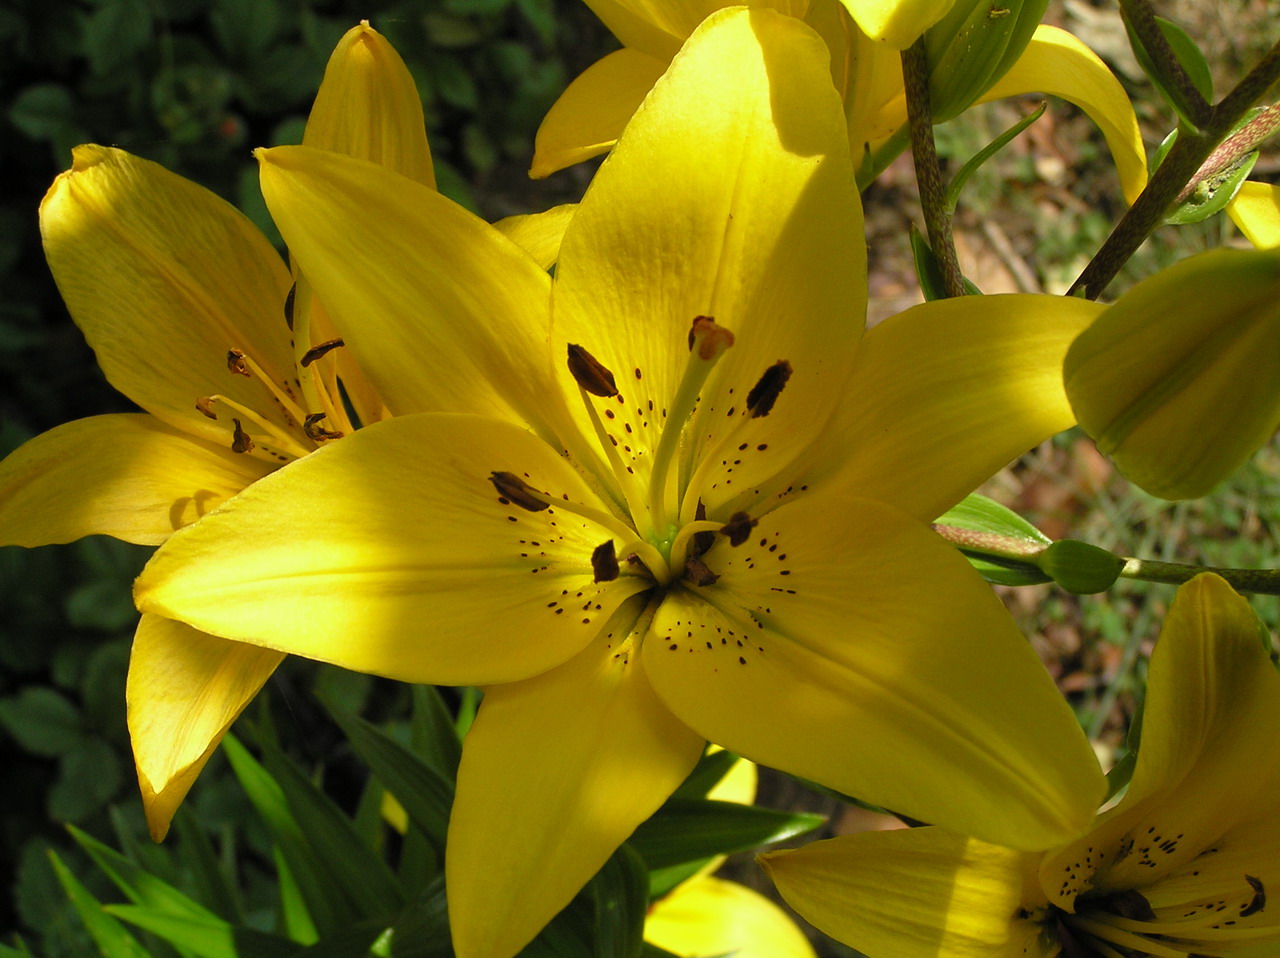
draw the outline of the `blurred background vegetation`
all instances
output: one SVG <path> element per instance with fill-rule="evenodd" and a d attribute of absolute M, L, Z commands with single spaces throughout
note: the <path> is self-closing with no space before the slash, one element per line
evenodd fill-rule
<path fill-rule="evenodd" d="M 341 33 L 364 17 L 390 38 L 418 80 L 442 190 L 489 219 L 578 199 L 590 170 L 572 170 L 535 184 L 525 176 L 536 124 L 568 81 L 616 43 L 578 0 L 212 0 L 9 0 L 0 11 L 0 455 L 45 429 L 79 417 L 131 408 L 106 383 L 64 308 L 43 262 L 35 213 L 42 195 L 81 142 L 111 143 L 159 162 L 235 202 L 273 236 L 257 187 L 251 147 L 296 142 L 328 56 Z M 150 551 L 96 537 L 67 546 L 0 552 L 0 943 L 24 941 L 45 958 L 95 953 L 46 856 L 51 847 L 95 894 L 111 896 L 106 881 L 62 826 L 72 823 L 143 862 L 163 854 L 146 843 L 124 723 L 124 676 L 135 617 L 129 585 Z M 1170 505 L 1134 491 L 1083 441 L 1070 436 L 1047 445 L 995 479 L 985 491 L 1025 512 L 1053 537 L 1068 535 L 1143 556 L 1234 565 L 1276 565 L 1280 512 L 1280 452 L 1266 449 L 1227 489 L 1200 503 Z M 1119 214 L 1119 192 L 1093 128 L 1072 108 L 1055 103 L 1049 114 L 977 176 L 963 198 L 957 223 L 964 269 L 987 291 L 1065 289 Z M 1143 690 L 1142 667 L 1173 589 L 1123 585 L 1110 597 L 1071 597 L 1044 587 L 1020 590 L 1007 600 L 1094 735 L 1117 748 Z M 307 770 L 325 768 L 325 786 L 349 811 L 358 805 L 365 773 L 319 699 L 375 720 L 403 720 L 410 710 L 406 688 L 290 658 L 251 710 L 254 726 L 269 729 Z M 202 775 L 177 826 L 178 843 L 211 837 L 244 888 L 261 892 L 271 881 L 269 843 L 221 756 Z M 891 168 L 867 194 L 874 316 L 888 315 L 918 299 L 906 241 L 907 222 L 919 222 L 908 160 Z M 1183 1 L 1164 10 L 1204 41 L 1223 90 L 1272 38 L 1266 0 Z M 1102 48 L 1141 104 L 1156 102 L 1136 70 L 1127 66 L 1111 4 L 1053 3 L 1051 17 Z M 1030 100 L 987 106 L 939 129 L 940 152 L 953 170 L 1032 105 Z M 1129 271 L 1125 283 L 1231 235 L 1220 219 L 1186 231 L 1163 230 Z M 762 799 L 836 812 L 836 806 L 776 777 L 762 784 Z M 1148 145 L 1160 142 L 1172 120 L 1158 105 L 1139 109 Z M 757 887 L 765 884 L 745 857 L 730 867 Z M 1254 603 L 1275 628 L 1276 601 Z M 845 814 L 830 829 L 866 827 Z M 1265 154 L 1254 177 L 1275 173 Z"/>

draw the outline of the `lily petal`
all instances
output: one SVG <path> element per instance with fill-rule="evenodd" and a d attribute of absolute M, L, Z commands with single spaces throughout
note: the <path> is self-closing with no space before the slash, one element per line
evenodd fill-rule
<path fill-rule="evenodd" d="M 577 204 L 562 204 L 539 213 L 508 216 L 494 223 L 495 228 L 527 253 L 544 269 L 549 269 L 558 259 L 563 235 L 577 208 Z"/>
<path fill-rule="evenodd" d="M 1256 249 L 1269 249 L 1280 246 L 1280 186 L 1253 181 L 1246 181 L 1228 206 L 1227 211 L 1232 220 Z"/>
<path fill-rule="evenodd" d="M 202 441 L 147 414 L 116 414 L 87 418 L 58 426 L 28 441 L 0 463 L 0 543 L 27 547 L 72 541 L 87 535 L 104 534 L 142 545 L 158 545 L 172 534 L 272 470 L 269 464 Z"/>
<path fill-rule="evenodd" d="M 555 393 L 546 368 L 550 277 L 535 261 L 490 226 L 441 195 L 375 164 L 305 147 L 280 147 L 258 152 L 264 196 L 291 251 L 386 404 L 396 415 L 426 411 L 471 412 L 534 425 L 542 435 L 553 434 L 545 415 Z"/>
<path fill-rule="evenodd" d="M 747 397 L 769 367 L 785 359 L 795 372 L 773 412 L 749 425 L 740 440 L 755 446 L 768 429 L 769 456 L 755 456 L 733 475 L 743 486 L 775 473 L 813 439 L 841 398 L 864 323 L 866 280 L 861 206 L 853 181 L 842 108 L 831 82 L 825 45 L 803 22 L 770 11 L 735 8 L 715 13 L 694 33 L 597 174 L 566 233 L 558 265 L 553 304 L 554 357 L 564 356 L 567 343 L 582 346 L 617 375 L 621 396 L 615 427 L 644 478 L 690 356 L 689 332 L 696 316 L 710 317 L 736 337 L 701 394 L 686 465 L 710 458 L 743 416 Z M 724 486 L 704 492 L 707 510 L 738 489 Z M 577 387 L 562 362 L 558 368 L 567 394 L 576 394 Z"/>
<path fill-rule="evenodd" d="M 613 618 L 605 635 L 563 666 L 524 682 L 488 688 L 478 716 L 466 739 L 448 836 L 446 878 L 453 943 L 459 958 L 510 958 L 568 903 L 642 820 L 654 812 L 698 762 L 704 740 L 675 719 L 650 689 L 629 631 L 641 608 L 637 599 Z"/>
<path fill-rule="evenodd" d="M 680 48 L 683 42 L 713 12 L 730 5 L 726 0 L 587 0 L 587 4 L 624 45 L 669 61 Z M 795 17 L 804 16 L 809 0 L 759 0 L 754 6 L 770 8 Z"/>
<path fill-rule="evenodd" d="M 1280 785 L 1280 680 L 1261 641 L 1261 627 L 1249 604 L 1218 577 L 1206 572 L 1180 588 L 1168 613 L 1150 665 L 1146 711 L 1137 763 L 1127 795 L 1094 831 L 1046 859 L 1041 874 L 1046 892 L 1059 892 L 1060 877 L 1073 862 L 1084 860 L 1084 848 L 1116 848 L 1126 834 L 1137 839 L 1134 850 L 1120 861 L 1102 860 L 1092 885 L 1104 889 L 1149 887 L 1214 844 L 1237 822 L 1257 820 L 1259 809 L 1273 808 Z"/>
<path fill-rule="evenodd" d="M 173 815 L 228 729 L 285 657 L 280 653 L 207 635 L 178 622 L 152 615 L 142 615 L 133 643 L 126 691 L 129 727 L 146 816 L 152 838 L 158 842 L 166 836 Z"/>
<path fill-rule="evenodd" d="M 849 13 L 870 39 L 883 43 L 897 50 L 905 50 L 926 30 L 944 17 L 954 4 L 955 0 L 842 0 Z"/>
<path fill-rule="evenodd" d="M 56 179 L 41 205 L 41 228 L 46 256 L 62 296 L 111 384 L 150 412 L 174 426 L 218 444 L 231 444 L 230 426 L 209 420 L 195 409 L 197 399 L 219 394 L 258 410 L 286 429 L 288 422 L 261 383 L 228 371 L 228 349 L 241 348 L 278 384 L 290 381 L 295 366 L 283 309 L 292 280 L 279 255 L 248 219 L 214 194 L 152 163 L 116 149 L 83 145 L 73 150 L 73 168 Z"/>
<path fill-rule="evenodd" d="M 1086 45 L 1069 33 L 1057 27 L 1042 24 L 1037 29 L 1030 44 L 1006 75 L 984 94 L 978 103 L 1031 92 L 1040 92 L 1062 98 L 1082 109 L 1101 130 L 1111 152 L 1126 200 L 1131 205 L 1145 186 L 1147 179 L 1145 152 L 1133 107 L 1122 86 L 1106 65 Z"/>
<path fill-rule="evenodd" d="M 412 75 L 390 43 L 365 21 L 345 33 L 331 56 L 309 117 L 303 139 L 303 145 L 339 152 L 377 163 L 433 189 L 436 185 L 420 98 Z"/>
<path fill-rule="evenodd" d="M 1129 479 L 1153 494 L 1170 499 L 1200 497 L 1241 465 L 1274 434 L 1280 419 L 1280 307 L 1280 252 L 1221 249 L 1193 256 L 1135 286 L 1112 305 L 1072 344 L 1063 366 L 1066 388 L 1078 420 Z"/>
<path fill-rule="evenodd" d="M 536 134 L 534 154 L 529 174 L 532 178 L 539 179 L 611 149 L 628 121 L 670 63 L 669 58 L 658 58 L 628 47 L 606 55 L 573 80 L 552 106 L 542 121 Z"/>
<path fill-rule="evenodd" d="M 867 331 L 851 381 L 856 400 L 844 403 L 824 434 L 823 451 L 848 450 L 847 457 L 830 455 L 800 480 L 814 484 L 825 478 L 852 495 L 889 502 L 926 522 L 936 518 L 1015 457 L 1076 422 L 1062 385 L 1061 364 L 1074 338 L 1102 313 L 1104 306 L 1075 298 L 1013 294 L 948 299 L 918 306 L 893 317 Z"/>
<path fill-rule="evenodd" d="M 959 554 L 919 522 L 881 503 L 830 497 L 814 490 L 761 517 L 748 542 L 732 548 L 723 537 L 702 557 L 720 580 L 702 587 L 683 582 L 665 597 L 642 651 L 653 685 L 675 714 L 706 738 L 762 764 L 800 775 L 915 818 L 1020 849 L 1046 848 L 1076 834 L 1090 822 L 1103 791 L 1102 775 L 1078 725 L 1034 653 L 999 603 Z"/>
<path fill-rule="evenodd" d="M 502 500 L 489 479 L 493 471 L 517 472 L 535 488 L 603 509 L 575 470 L 556 451 L 527 432 L 500 421 L 451 414 L 426 414 L 388 419 L 327 446 L 260 481 L 198 523 L 173 536 L 153 558 L 137 582 L 135 597 L 141 610 L 180 619 L 203 631 L 406 681 L 462 685 L 523 680 L 567 660 L 588 644 L 623 600 L 651 585 L 650 579 L 627 572 L 612 581 L 594 583 L 591 553 L 617 532 L 554 506 L 534 513 Z"/>
<path fill-rule="evenodd" d="M 763 853 L 758 859 L 786 901 L 807 920 L 831 936 L 874 958 L 983 958 L 1005 954 L 1020 903 L 1026 855 L 937 828 L 918 828 L 864 833 L 815 842 L 795 850 Z"/>
<path fill-rule="evenodd" d="M 741 884 L 708 876 L 697 876 L 680 885 L 669 895 L 652 905 L 645 922 L 644 940 L 684 958 L 707 958 L 729 954 L 737 958 L 814 958 L 815 953 L 805 936 L 785 912 L 766 897 Z"/>

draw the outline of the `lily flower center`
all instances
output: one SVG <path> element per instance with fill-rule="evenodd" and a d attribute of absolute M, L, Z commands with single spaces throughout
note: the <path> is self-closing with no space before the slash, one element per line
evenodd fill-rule
<path fill-rule="evenodd" d="M 231 450 L 278 464 L 305 456 L 324 443 L 341 437 L 355 428 L 344 402 L 333 362 L 320 362 L 329 353 L 345 344 L 339 337 L 312 344 L 310 324 L 311 308 L 309 288 L 293 284 L 284 304 L 284 319 L 292 333 L 293 367 L 286 373 L 272 372 L 237 344 L 230 344 L 226 355 L 227 373 L 255 381 L 261 390 L 256 399 L 247 399 L 241 389 L 233 396 L 221 393 L 197 398 L 196 409 L 211 420 L 222 420 L 221 409 L 231 424 Z"/>
<path fill-rule="evenodd" d="M 694 420 L 713 369 L 734 343 L 734 334 L 707 315 L 694 318 L 687 336 L 688 360 L 664 408 L 647 399 L 628 404 L 612 371 L 581 344 L 567 345 L 567 364 L 596 438 L 597 488 L 604 490 L 602 508 L 531 487 L 528 476 L 497 470 L 490 477 L 502 503 L 535 512 L 551 508 L 589 520 L 614 536 L 596 547 L 590 558 L 596 583 L 624 576 L 646 576 L 660 591 L 678 582 L 696 590 L 713 584 L 721 577 L 705 556 L 721 536 L 734 548 L 749 540 L 756 522 L 747 512 L 721 509 L 722 515 L 709 516 L 698 492 L 718 474 L 731 473 L 750 444 L 741 441 L 748 422 L 769 414 L 791 375 L 791 365 L 783 359 L 764 369 L 740 407 L 730 406 L 727 422 L 695 452 L 689 423 Z M 641 368 L 633 370 L 638 383 L 644 378 Z M 762 452 L 768 444 L 755 445 Z"/>

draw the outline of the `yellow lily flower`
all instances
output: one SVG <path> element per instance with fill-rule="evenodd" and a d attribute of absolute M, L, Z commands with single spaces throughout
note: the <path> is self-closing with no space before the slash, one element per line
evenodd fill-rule
<path fill-rule="evenodd" d="M 1158 956 L 1266 956 L 1278 953 L 1280 928 L 1266 894 L 1280 885 L 1280 679 L 1260 638 L 1265 632 L 1247 602 L 1218 577 L 1204 573 L 1179 589 L 1151 660 L 1145 712 L 1134 775 L 1123 798 L 1082 835 L 1050 852 L 1028 855 L 935 828 L 847 836 L 760 857 L 786 901 L 822 930 L 875 958 L 959 958 L 963 956 Z"/>
<path fill-rule="evenodd" d="M 0 542 L 34 547 L 101 533 L 152 546 L 268 473 L 353 429 L 339 393 L 338 380 L 363 424 L 380 420 L 386 411 L 343 349 L 324 312 L 256 227 L 219 197 L 152 163 L 115 149 L 86 145 L 75 149 L 72 169 L 57 178 L 40 208 L 47 260 L 72 315 L 91 345 L 110 383 L 141 406 L 145 413 L 99 416 L 60 426 L 29 441 L 0 464 Z M 153 838 L 162 839 L 173 815 L 224 733 L 284 657 L 276 652 L 211 636 L 167 618 L 143 615 L 132 647 L 127 691 L 130 729 L 144 805 Z M 346 33 L 335 50 L 308 124 L 305 142 L 378 160 L 428 187 L 434 184 L 421 107 L 408 70 L 384 39 L 365 23 Z"/>
<path fill-rule="evenodd" d="M 588 3 L 624 46 L 607 55 L 574 80 L 551 108 L 538 131 L 530 175 L 538 179 L 611 149 L 619 134 L 694 27 L 713 10 L 731 5 L 723 0 L 685 2 L 646 0 L 592 0 Z M 1118 80 L 1090 49 L 1066 31 L 1042 25 L 1012 68 L 978 102 L 1035 92 L 1057 96 L 1081 108 L 1100 128 L 1114 157 L 1127 202 L 1134 202 L 1147 180 L 1145 152 L 1133 107 Z M 855 161 L 905 124 L 907 117 L 899 53 L 893 46 L 873 40 L 838 0 L 762 0 L 749 5 L 770 7 L 805 20 L 825 39 L 830 52 L 832 81 L 844 100 L 846 120 Z M 866 7 L 884 10 L 913 6 L 870 1 Z M 952 5 L 943 1 L 939 17 Z"/>
<path fill-rule="evenodd" d="M 596 177 L 565 234 L 555 279 L 490 227 L 428 190 L 413 188 L 373 165 L 295 146 L 260 152 L 264 195 L 292 251 L 396 415 L 262 480 L 165 544 L 136 583 L 139 607 L 217 634 L 406 681 L 485 686 L 485 701 L 465 742 L 445 863 L 451 924 L 461 958 L 504 958 L 518 952 L 686 776 L 706 741 L 921 818 L 1001 836 L 1012 824 L 1025 848 L 1045 847 L 1082 828 L 1100 795 L 1078 784 L 1094 757 L 1036 657 L 984 583 L 927 524 L 1016 454 L 1071 423 L 1059 376 L 1065 346 L 1100 307 L 1059 297 L 983 297 L 925 305 L 863 333 L 867 291 L 863 227 L 840 103 L 831 86 L 821 39 L 796 19 L 735 8 L 708 18 Z M 994 795 L 1024 798 L 1017 821 L 985 817 Z"/>
<path fill-rule="evenodd" d="M 1280 426 L 1280 307 L 1280 251 L 1223 249 L 1193 256 L 1148 279 L 1123 295 L 1070 347 L 1064 366 L 1065 385 L 1080 424 L 1131 481 L 1153 494 L 1169 499 L 1200 497 L 1245 462 Z"/>

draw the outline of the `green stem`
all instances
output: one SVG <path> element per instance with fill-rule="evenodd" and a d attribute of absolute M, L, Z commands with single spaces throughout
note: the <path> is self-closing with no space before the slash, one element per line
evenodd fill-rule
<path fill-rule="evenodd" d="M 1212 572 L 1225 580 L 1238 592 L 1255 594 L 1280 595 L 1280 570 L 1258 569 L 1236 569 L 1198 566 L 1154 560 L 1125 557 L 1125 565 L 1120 574 L 1122 578 L 1178 585 L 1186 582 L 1199 573 Z"/>
<path fill-rule="evenodd" d="M 1098 252 L 1068 291 L 1068 295 L 1082 295 L 1091 301 L 1097 298 L 1138 248 L 1162 222 L 1166 212 L 1220 142 L 1257 100 L 1280 76 L 1280 41 L 1213 110 L 1201 133 L 1184 130 L 1133 206 L 1127 211 Z"/>
<path fill-rule="evenodd" d="M 1198 129 L 1202 129 L 1211 120 L 1213 109 L 1190 79 L 1171 47 L 1163 31 L 1156 21 L 1154 12 L 1145 0 L 1119 0 L 1122 18 L 1141 42 L 1147 54 L 1159 68 L 1166 82 L 1171 82 L 1176 89 L 1182 106 Z"/>
<path fill-rule="evenodd" d="M 953 239 L 951 222 L 933 135 L 929 88 L 929 70 L 924 42 L 922 37 L 902 53 L 903 72 L 913 157 L 920 197 L 930 245 L 939 265 L 945 294 L 948 298 L 963 296 L 965 292 Z"/>

